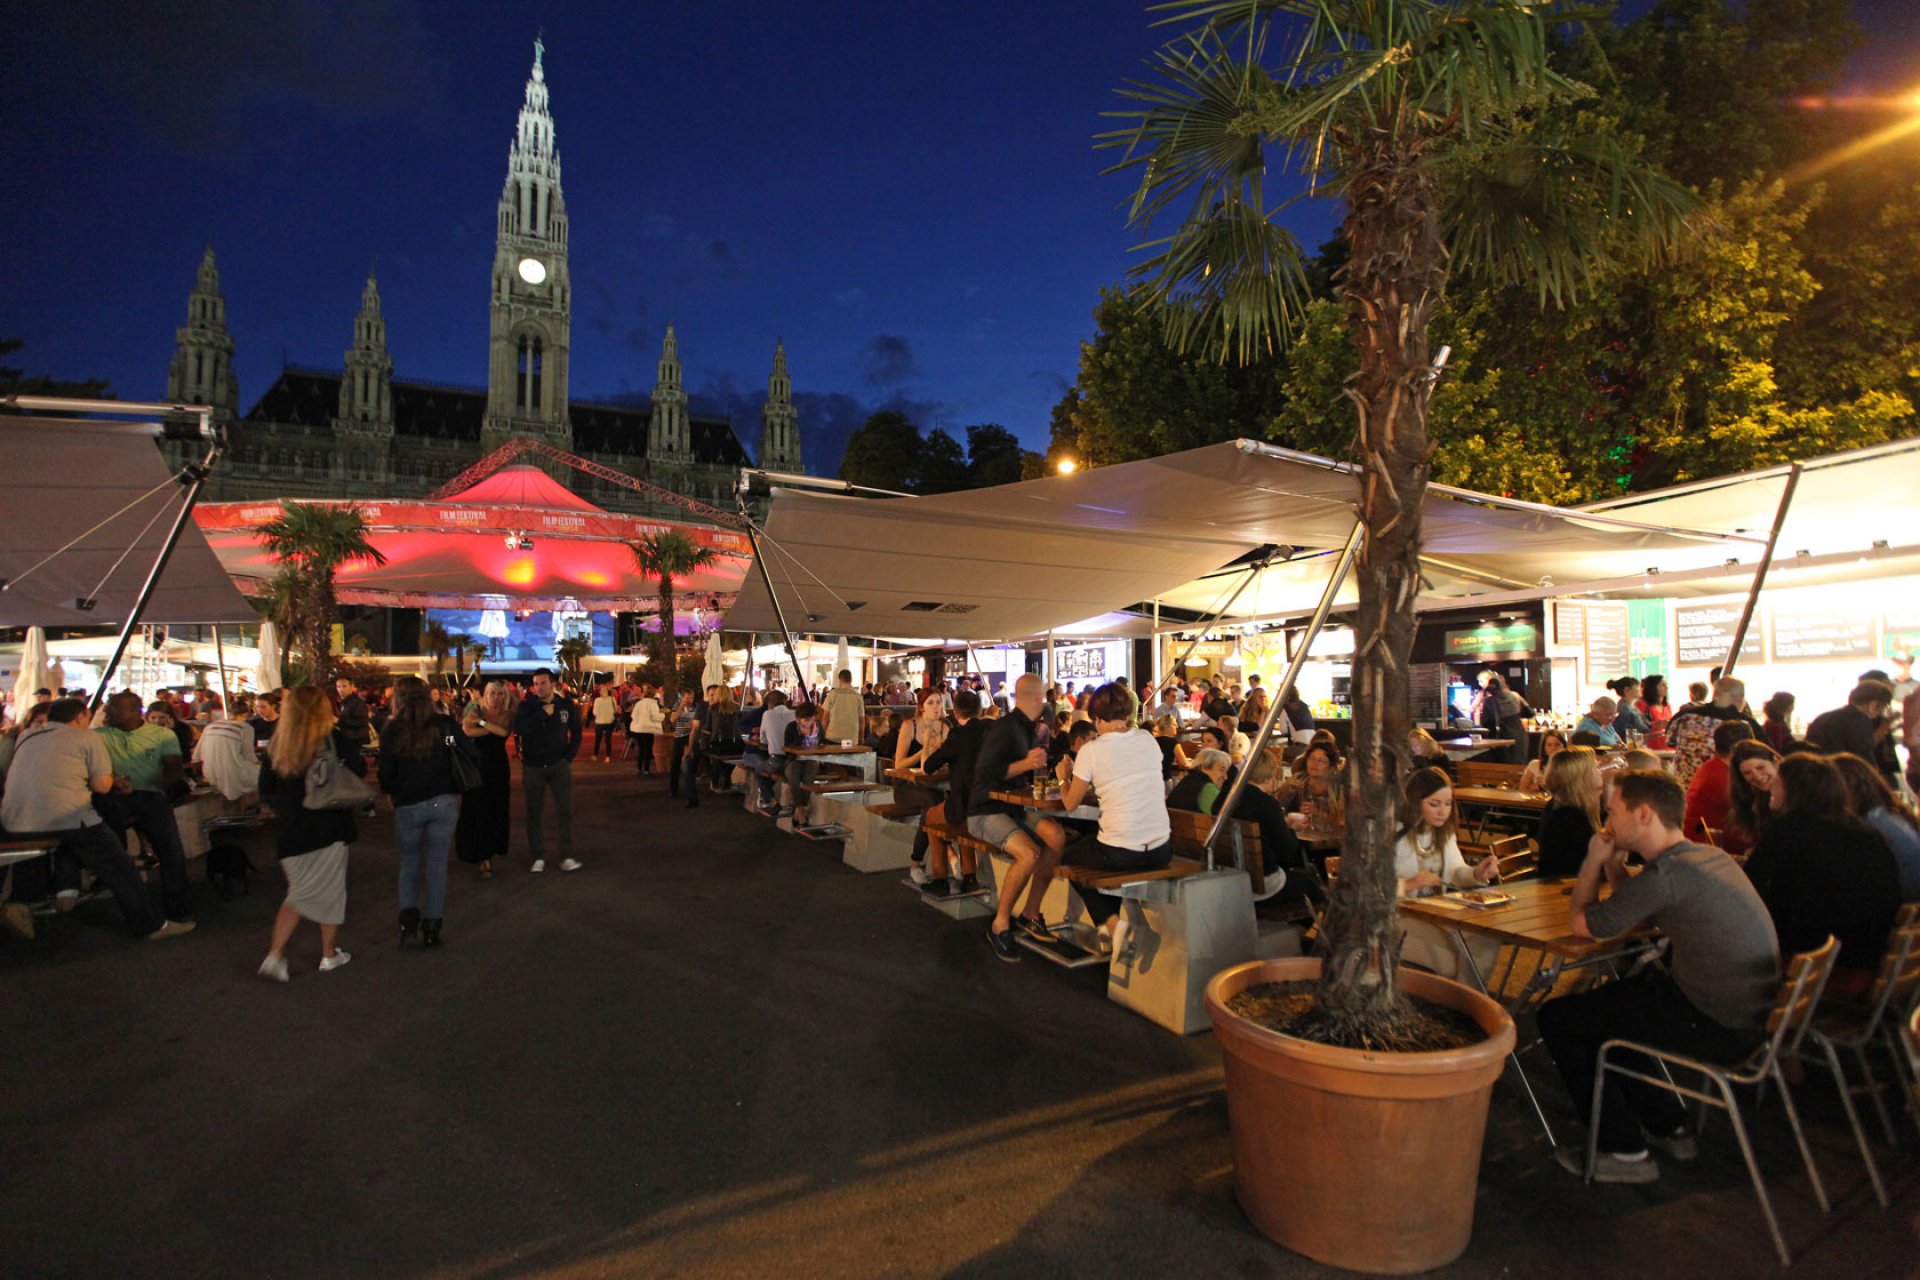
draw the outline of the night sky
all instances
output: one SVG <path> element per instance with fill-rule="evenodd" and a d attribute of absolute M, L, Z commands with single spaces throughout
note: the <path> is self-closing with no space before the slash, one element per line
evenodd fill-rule
<path fill-rule="evenodd" d="M 1050 409 L 1071 381 L 1099 287 L 1122 279 L 1133 241 L 1118 207 L 1131 185 L 1091 143 L 1120 86 L 1165 35 L 1132 0 L 887 4 L 866 0 L 654 4 L 462 3 L 396 0 L 198 5 L 118 0 L 112 3 L 13 5 L 0 58 L 0 125 L 9 179 L 0 263 L 9 287 L 0 334 L 28 342 L 9 362 L 64 378 L 107 377 L 122 398 L 158 398 L 203 246 L 218 252 L 244 405 L 251 406 L 284 362 L 338 368 L 366 272 L 378 272 L 397 377 L 483 387 L 494 214 L 536 30 L 542 30 L 572 238 L 574 400 L 646 395 L 666 323 L 675 324 L 695 408 L 729 414 L 751 448 L 775 340 L 786 340 L 810 470 L 833 472 L 846 434 L 880 406 L 901 407 L 925 426 L 999 422 L 1043 448 Z M 1885 92 L 1920 87 L 1920 1 L 1859 0 L 1875 41 L 1855 62 L 1850 88 Z M 1334 210 L 1294 219 L 1310 247 L 1327 236 Z"/>

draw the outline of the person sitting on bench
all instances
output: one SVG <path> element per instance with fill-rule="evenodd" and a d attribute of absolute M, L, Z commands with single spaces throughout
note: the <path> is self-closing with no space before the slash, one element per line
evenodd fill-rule
<path fill-rule="evenodd" d="M 1161 777 L 1162 755 L 1154 736 L 1134 724 L 1132 696 L 1124 687 L 1110 682 L 1094 691 L 1087 711 L 1098 735 L 1077 750 L 1061 801 L 1071 811 L 1095 791 L 1101 800 L 1098 832 L 1069 846 L 1061 858 L 1065 864 L 1117 872 L 1157 870 L 1168 866 L 1172 852 L 1170 821 Z M 1083 907 L 1098 928 L 1100 950 L 1113 950 L 1118 900 L 1097 890 L 1082 892 Z"/>
<path fill-rule="evenodd" d="M 939 745 L 920 758 L 920 769 L 931 776 L 946 768 L 949 772 L 950 789 L 939 810 L 948 828 L 963 833 L 967 828 L 967 805 L 980 748 L 994 723 L 980 718 L 980 697 L 971 690 L 963 689 L 952 696 L 954 728 L 941 728 Z M 944 853 L 948 843 L 927 825 L 936 808 L 931 805 L 923 815 L 922 833 L 925 838 L 928 861 L 925 892 L 946 896 L 938 886 L 945 884 L 949 875 Z M 962 876 L 960 892 L 974 892 L 978 889 L 976 859 L 972 850 L 962 845 L 959 849 Z M 920 732 L 928 730 L 923 717 Z"/>
<path fill-rule="evenodd" d="M 775 805 L 774 779 L 783 775 L 785 764 L 785 732 L 794 720 L 794 712 L 788 705 L 786 695 L 777 689 L 766 693 L 765 707 L 757 728 L 758 742 L 749 741 L 743 751 L 742 765 L 755 775 L 750 784 L 755 787 L 761 809 L 771 809 Z"/>
<path fill-rule="evenodd" d="M 1048 817 L 1032 821 L 1021 807 L 993 798 L 992 792 L 1008 785 L 1025 786 L 1035 770 L 1046 769 L 1046 747 L 1036 745 L 1034 717 L 1041 713 L 1044 686 L 1038 676 L 1026 673 L 1015 684 L 1015 709 L 993 723 L 976 761 L 967 808 L 967 830 L 973 838 L 998 847 L 1014 860 L 1002 886 L 988 939 L 997 958 L 1017 964 L 1019 955 L 1012 930 L 1013 906 L 1026 889 L 1026 904 L 1019 921 L 1022 931 L 1049 944 L 1055 940 L 1040 918 L 1041 904 L 1066 841 L 1065 829 Z"/>
<path fill-rule="evenodd" d="M 782 763 L 783 775 L 796 794 L 794 821 L 796 827 L 806 825 L 807 795 L 803 788 L 816 779 L 820 766 L 816 760 L 793 758 L 790 753 L 796 748 L 812 748 L 822 746 L 825 740 L 824 729 L 816 707 L 810 703 L 802 703 L 793 709 L 793 720 L 785 727 Z"/>

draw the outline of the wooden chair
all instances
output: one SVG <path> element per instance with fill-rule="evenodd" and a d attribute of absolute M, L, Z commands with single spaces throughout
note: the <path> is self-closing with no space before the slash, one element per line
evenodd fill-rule
<path fill-rule="evenodd" d="M 1900 1083 L 1908 1112 L 1920 1128 L 1920 1107 L 1914 1106 L 1912 1080 L 1895 1034 L 1901 1012 L 1911 1007 L 1920 988 L 1920 901 L 1902 906 L 1864 1005 L 1823 1007 L 1809 1034 L 1822 1053 L 1845 1099 L 1854 1092 L 1842 1068 L 1838 1048 L 1850 1050 L 1861 1071 L 1864 1090 L 1872 1100 L 1890 1145 L 1897 1142 L 1892 1121 L 1866 1051 L 1877 1039 L 1893 1059 L 1896 1081 Z M 1854 1120 L 1855 1136 L 1882 1204 L 1889 1203 L 1863 1133 L 1849 1105 L 1849 1118 Z"/>
<path fill-rule="evenodd" d="M 1818 950 L 1793 956 L 1766 1026 L 1767 1040 L 1744 1060 L 1733 1065 L 1709 1062 L 1652 1046 L 1619 1039 L 1605 1041 L 1598 1053 L 1584 1176 L 1591 1182 L 1597 1161 L 1601 1114 L 1608 1073 L 1629 1078 L 1727 1112 L 1782 1265 L 1791 1266 L 1791 1256 L 1762 1178 L 1734 1086 L 1776 1085 L 1821 1210 L 1831 1208 L 1780 1065 L 1781 1057 L 1797 1053 L 1839 953 L 1838 939 L 1831 936 Z M 1674 1067 L 1697 1073 L 1714 1086 L 1714 1092 L 1677 1083 L 1667 1072 Z M 1638 1069 L 1631 1061 L 1633 1054 L 1651 1058 L 1660 1069 L 1658 1074 Z"/>
<path fill-rule="evenodd" d="M 1236 865 L 1249 875 L 1255 901 L 1269 897 L 1264 867 L 1264 851 L 1258 824 L 1250 820 L 1234 819 L 1230 830 L 1216 848 L 1216 862 Z M 1214 824 L 1213 816 L 1185 810 L 1168 810 L 1175 855 L 1204 864 L 1204 847 Z"/>

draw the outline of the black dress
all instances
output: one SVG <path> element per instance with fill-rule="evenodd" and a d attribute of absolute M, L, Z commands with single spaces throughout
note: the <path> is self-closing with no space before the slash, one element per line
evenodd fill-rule
<path fill-rule="evenodd" d="M 481 785 L 463 796 L 456 830 L 455 851 L 463 862 L 474 864 L 507 857 L 510 828 L 511 777 L 505 738 L 488 732 L 469 741 L 477 751 Z"/>

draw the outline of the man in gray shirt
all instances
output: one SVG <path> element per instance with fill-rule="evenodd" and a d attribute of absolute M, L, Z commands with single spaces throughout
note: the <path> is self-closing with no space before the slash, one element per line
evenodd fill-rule
<path fill-rule="evenodd" d="M 1657 928 L 1670 944 L 1666 966 L 1545 1004 L 1538 1014 L 1538 1028 L 1581 1114 L 1591 1106 L 1597 1052 L 1608 1039 L 1629 1039 L 1711 1062 L 1737 1063 L 1758 1045 L 1781 978 L 1778 942 L 1770 914 L 1742 870 L 1722 851 L 1683 839 L 1685 796 L 1678 782 L 1664 772 L 1636 771 L 1616 775 L 1610 791 L 1606 827 L 1593 837 L 1570 898 L 1571 931 L 1579 937 L 1610 938 L 1640 927 Z M 1597 1182 L 1645 1183 L 1660 1176 L 1648 1146 L 1681 1161 L 1697 1154 L 1679 1098 L 1657 1088 L 1609 1077 L 1598 1137 Z M 1562 1144 L 1555 1156 L 1571 1171 L 1584 1175 L 1584 1147 Z M 1638 876 L 1629 876 L 1624 860 L 1634 852 L 1646 863 Z M 1610 899 L 1598 900 L 1602 876 L 1614 887 Z"/>
<path fill-rule="evenodd" d="M 192 931 L 193 921 L 169 922 L 134 868 L 124 846 L 93 807 L 93 797 L 111 791 L 115 772 L 104 741 L 88 729 L 85 702 L 69 697 L 51 703 L 45 723 L 22 734 L 9 771 L 4 799 L 0 799 L 0 820 L 13 838 L 58 837 L 60 847 L 54 857 L 78 859 L 116 898 L 133 936 L 160 939 Z"/>

